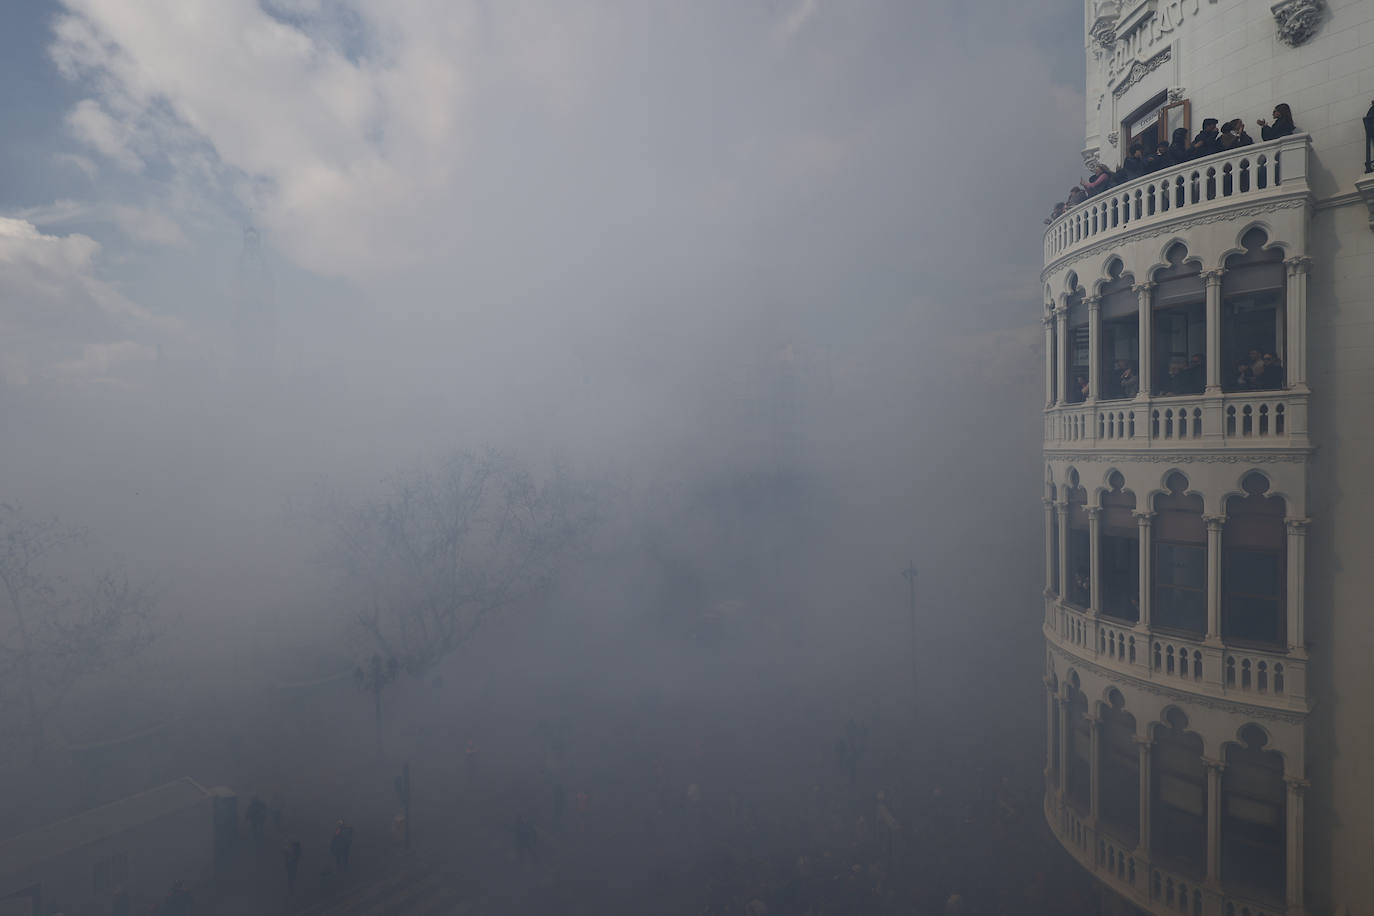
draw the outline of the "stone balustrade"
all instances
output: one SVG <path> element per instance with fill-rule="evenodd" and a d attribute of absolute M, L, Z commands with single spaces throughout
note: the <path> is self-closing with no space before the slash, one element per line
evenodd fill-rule
<path fill-rule="evenodd" d="M 1161 629 L 1145 630 L 1129 623 L 1069 606 L 1049 597 L 1045 631 L 1054 643 L 1075 655 L 1119 673 L 1180 690 L 1284 710 L 1306 710 L 1306 657 L 1283 651 L 1207 643 L 1202 636 Z"/>
<path fill-rule="evenodd" d="M 1044 235 L 1044 260 L 1047 265 L 1063 257 L 1129 231 L 1226 207 L 1256 203 L 1295 192 L 1306 193 L 1310 137 L 1306 134 L 1296 134 L 1276 140 L 1247 146 L 1177 165 L 1103 191 L 1064 213 L 1049 226 Z"/>
<path fill-rule="evenodd" d="M 1242 444 L 1247 447 L 1308 448 L 1308 393 L 1288 390 L 1262 391 L 1144 398 L 1053 406 L 1045 411 L 1045 447 L 1109 446 L 1114 449 L 1149 449 Z"/>

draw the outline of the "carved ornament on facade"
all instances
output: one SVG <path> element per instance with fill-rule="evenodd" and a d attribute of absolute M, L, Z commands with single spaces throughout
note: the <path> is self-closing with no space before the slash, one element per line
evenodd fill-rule
<path fill-rule="evenodd" d="M 1300 46 L 1312 38 L 1319 26 L 1324 13 L 1324 0 L 1281 0 L 1271 7 L 1276 24 L 1276 33 L 1279 40 L 1290 48 Z"/>
<path fill-rule="evenodd" d="M 1117 130 L 1113 130 L 1107 134 L 1106 138 L 1110 146 L 1114 148 L 1118 146 L 1119 134 Z"/>
<path fill-rule="evenodd" d="M 1167 101 L 1172 104 L 1180 102 L 1184 100 L 1186 96 L 1186 89 L 1183 87 L 1174 87 L 1167 90 Z"/>
<path fill-rule="evenodd" d="M 1083 150 L 1081 154 L 1086 167 L 1091 170 L 1096 166 L 1099 160 L 1100 147 L 1092 147 Z"/>
<path fill-rule="evenodd" d="M 1175 32 L 1182 28 L 1187 20 L 1200 12 L 1200 0 L 1154 0 L 1146 10 L 1145 15 L 1138 18 L 1133 14 L 1127 14 L 1127 22 L 1113 21 L 1116 39 L 1107 62 L 1107 76 L 1112 79 L 1131 70 L 1134 64 L 1149 56 L 1156 47 L 1173 41 Z"/>
<path fill-rule="evenodd" d="M 1122 78 L 1112 90 L 1113 97 L 1118 99 L 1148 75 L 1161 67 L 1172 59 L 1172 48 L 1167 47 L 1146 61 L 1133 61 L 1127 71 Z"/>

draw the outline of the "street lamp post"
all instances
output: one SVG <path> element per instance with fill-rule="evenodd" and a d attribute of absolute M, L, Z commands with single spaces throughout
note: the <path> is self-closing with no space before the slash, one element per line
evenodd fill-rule
<path fill-rule="evenodd" d="M 1368 113 L 1364 116 L 1363 121 L 1366 137 L 1366 158 L 1365 169 L 1366 173 L 1374 173 L 1374 102 L 1372 102 Z"/>
<path fill-rule="evenodd" d="M 901 574 L 909 582 L 910 602 L 911 653 L 913 692 L 913 722 L 917 719 L 919 692 L 917 627 L 916 622 L 916 600 L 915 585 L 918 572 L 913 561 Z"/>

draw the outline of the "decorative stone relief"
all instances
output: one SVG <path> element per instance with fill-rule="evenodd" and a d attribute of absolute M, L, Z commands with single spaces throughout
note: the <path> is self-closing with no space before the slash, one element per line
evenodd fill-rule
<path fill-rule="evenodd" d="M 1120 98 L 1132 87 L 1145 77 L 1172 59 L 1172 48 L 1168 47 L 1145 62 L 1137 61 L 1133 62 L 1122 78 L 1112 90 L 1113 98 Z"/>
<path fill-rule="evenodd" d="M 1107 134 L 1106 138 L 1110 146 L 1116 147 L 1119 139 L 1119 135 L 1118 131 L 1114 130 Z"/>
<path fill-rule="evenodd" d="M 1277 39 L 1290 47 L 1300 46 L 1313 37 L 1321 21 L 1324 11 L 1324 0 L 1282 0 L 1271 7 L 1276 23 Z"/>
<path fill-rule="evenodd" d="M 1305 462 L 1312 449 L 1276 449 L 1274 453 L 1216 453 L 1200 454 L 1190 451 L 1157 452 L 1145 450 L 1140 452 L 1100 451 L 1073 451 L 1046 447 L 1045 453 L 1054 460 L 1084 462 L 1088 461 L 1113 462 L 1178 463 L 1181 459 L 1191 463 L 1211 464 L 1215 463 L 1238 464 L 1284 463 L 1299 464 Z"/>
<path fill-rule="evenodd" d="M 1099 147 L 1092 147 L 1082 151 L 1082 156 L 1085 166 L 1090 170 L 1094 168 L 1098 162 L 1100 149 Z"/>
<path fill-rule="evenodd" d="M 1186 96 L 1186 89 L 1183 87 L 1174 87 L 1167 90 L 1167 101 L 1170 103 L 1177 103 L 1184 100 Z"/>

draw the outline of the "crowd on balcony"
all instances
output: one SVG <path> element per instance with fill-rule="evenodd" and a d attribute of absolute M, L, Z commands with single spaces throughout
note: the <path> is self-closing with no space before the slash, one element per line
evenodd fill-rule
<path fill-rule="evenodd" d="M 1280 389 L 1284 387 L 1284 368 L 1281 358 L 1273 353 L 1252 349 L 1247 356 L 1236 364 L 1233 377 L 1223 380 L 1224 390 L 1242 392 Z M 1150 392 L 1157 396 L 1202 394 L 1206 384 L 1205 360 L 1202 353 L 1191 355 L 1188 361 L 1174 360 L 1169 363 L 1166 378 Z M 1134 360 L 1118 359 L 1111 372 L 1105 374 L 1099 399 L 1111 400 L 1135 398 L 1140 391 L 1140 379 Z M 1069 403 L 1082 403 L 1092 394 L 1087 374 L 1077 374 L 1071 387 Z"/>
<path fill-rule="evenodd" d="M 1171 142 L 1159 142 L 1153 151 L 1148 151 L 1139 143 L 1133 143 L 1121 165 L 1114 171 L 1102 162 L 1094 165 L 1092 174 L 1071 188 L 1065 200 L 1055 204 L 1050 215 L 1044 222 L 1048 224 L 1079 203 L 1110 188 L 1183 163 L 1255 143 L 1254 139 L 1247 133 L 1244 120 L 1238 117 L 1221 124 L 1215 117 L 1203 120 L 1202 129 L 1189 141 L 1187 128 L 1174 129 Z M 1281 103 L 1274 107 L 1272 124 L 1262 118 L 1256 120 L 1263 141 L 1274 140 L 1297 132 L 1289 104 Z"/>

